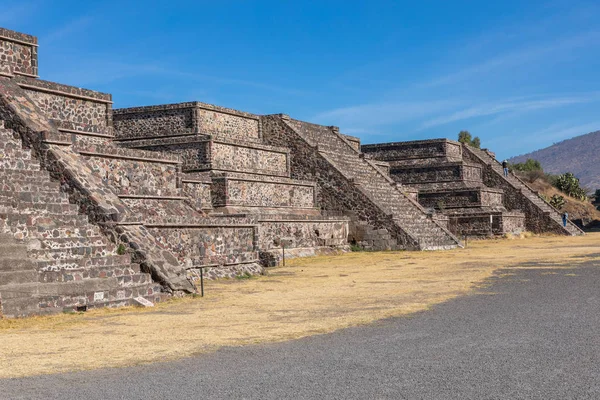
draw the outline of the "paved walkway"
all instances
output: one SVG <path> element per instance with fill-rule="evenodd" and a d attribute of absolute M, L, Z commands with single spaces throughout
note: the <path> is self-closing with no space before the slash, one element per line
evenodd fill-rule
<path fill-rule="evenodd" d="M 0 381 L 0 399 L 178 399 L 241 398 L 264 399 L 367 399 L 376 398 L 407 399 L 600 399 L 600 266 L 587 265 L 573 270 L 522 270 L 511 276 L 492 280 L 493 284 L 479 294 L 460 298 L 411 317 L 390 319 L 371 325 L 284 343 L 224 349 L 214 354 L 197 356 L 180 361 L 146 366 Z"/>

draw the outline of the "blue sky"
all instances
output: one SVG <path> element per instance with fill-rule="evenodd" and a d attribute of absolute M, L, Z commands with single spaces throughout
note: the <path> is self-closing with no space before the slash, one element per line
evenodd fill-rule
<path fill-rule="evenodd" d="M 99 1 L 1 0 L 0 26 L 39 36 L 40 78 L 111 93 L 116 107 L 170 103 L 196 100 L 261 114 L 285 112 L 295 118 L 328 125 L 338 125 L 344 133 L 360 137 L 366 143 L 446 137 L 454 139 L 462 128 L 481 138 L 483 147 L 489 147 L 501 158 L 522 154 L 600 128 L 600 26 L 600 3 L 592 1 L 376 1 L 202 1 Z"/>

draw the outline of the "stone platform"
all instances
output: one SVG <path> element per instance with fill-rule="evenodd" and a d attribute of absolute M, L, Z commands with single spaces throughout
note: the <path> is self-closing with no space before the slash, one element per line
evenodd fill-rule
<path fill-rule="evenodd" d="M 390 177 L 400 184 L 408 186 L 418 191 L 417 199 L 423 207 L 437 211 L 447 216 L 449 229 L 457 235 L 484 236 L 517 233 L 525 229 L 524 223 L 525 217 L 523 213 L 518 211 L 509 212 L 503 202 L 503 190 L 486 186 L 483 181 L 483 166 L 479 163 L 463 159 L 463 149 L 460 143 L 445 139 L 436 140 L 387 143 L 362 146 L 362 150 L 369 158 L 388 163 Z"/>

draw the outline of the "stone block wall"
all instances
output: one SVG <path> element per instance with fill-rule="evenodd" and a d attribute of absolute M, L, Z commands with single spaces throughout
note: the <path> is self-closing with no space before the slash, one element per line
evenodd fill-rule
<path fill-rule="evenodd" d="M 303 208 L 315 208 L 315 184 L 310 182 L 303 182 L 290 180 L 277 182 L 260 180 L 256 179 L 231 176 L 222 176 L 213 178 L 214 184 L 220 188 L 213 199 L 213 205 L 216 207 L 235 206 L 254 207 Z"/>
<path fill-rule="evenodd" d="M 345 138 L 352 146 L 355 150 L 360 151 L 361 145 L 360 139 L 357 137 L 352 136 L 348 135 L 343 135 Z"/>
<path fill-rule="evenodd" d="M 348 232 L 348 221 L 343 219 L 335 220 L 277 220 L 260 219 L 258 227 L 259 239 L 259 248 L 263 251 L 269 251 L 281 248 L 280 241 L 285 240 L 287 248 L 314 248 L 326 246 L 345 246 L 347 242 Z"/>
<path fill-rule="evenodd" d="M 227 265 L 258 261 L 258 256 L 255 250 L 256 236 L 256 226 L 236 224 L 235 226 L 227 226 L 222 223 L 217 225 L 195 225 L 187 227 L 182 224 L 177 230 L 170 227 L 152 227 L 148 229 L 157 240 L 177 256 L 181 263 L 186 263 L 186 268 L 191 268 L 195 265 Z"/>
<path fill-rule="evenodd" d="M 211 144 L 210 154 L 212 169 L 216 170 L 231 171 L 289 177 L 288 165 L 289 151 L 277 150 L 271 150 L 266 146 L 257 147 L 245 146 L 216 141 Z"/>
<path fill-rule="evenodd" d="M 451 162 L 453 163 L 432 164 L 420 166 L 404 167 L 397 167 L 391 166 L 390 171 L 391 177 L 396 181 L 407 185 L 414 184 L 431 183 L 465 181 L 481 182 L 481 166 L 478 164 L 468 164 L 461 162 Z"/>
<path fill-rule="evenodd" d="M 361 146 L 361 150 L 370 157 L 382 161 L 397 162 L 390 165 L 406 164 L 410 164 L 409 160 L 416 159 L 420 165 L 436 164 L 445 161 L 460 161 L 462 158 L 462 151 L 459 143 L 445 139 L 435 139 L 432 140 L 401 142 L 365 145 Z"/>
<path fill-rule="evenodd" d="M 17 75 L 37 78 L 38 74 L 38 49 L 37 38 L 33 36 L 0 28 L 0 76 L 12 77 Z"/>
<path fill-rule="evenodd" d="M 121 145 L 126 147 L 179 155 L 183 163 L 183 170 L 187 172 L 210 170 L 249 173 L 285 177 L 289 177 L 289 153 L 288 149 L 232 139 L 212 139 L 206 136 L 186 136 L 180 137 L 119 141 Z"/>
<path fill-rule="evenodd" d="M 438 209 L 441 207 L 446 208 L 477 207 L 503 207 L 503 202 L 502 191 L 493 189 L 476 188 L 470 189 L 459 189 L 439 191 L 430 191 L 420 192 L 418 196 L 419 202 L 425 207 Z"/>
<path fill-rule="evenodd" d="M 184 177 L 182 180 L 182 189 L 184 194 L 189 198 L 188 202 L 195 210 L 204 212 L 211 211 L 213 208 L 212 204 L 211 191 L 212 182 L 208 181 L 200 181 Z"/>
<path fill-rule="evenodd" d="M 159 110 L 153 110 L 151 107 L 145 108 L 128 109 L 132 112 L 127 112 L 124 110 L 115 110 L 114 119 L 114 128 L 118 139 L 130 139 L 186 135 L 195 133 L 195 107 L 190 103 L 184 103 L 170 108 L 163 107 Z"/>
<path fill-rule="evenodd" d="M 260 142 L 261 138 L 259 117 L 252 114 L 199 102 L 184 103 L 156 106 L 130 108 L 115 110 L 114 121 L 118 139 L 123 140 L 141 138 L 171 136 L 189 134 L 199 134 L 210 135 L 214 137 L 229 138 L 252 142 Z"/>
<path fill-rule="evenodd" d="M 460 235 L 475 236 L 502 235 L 506 233 L 519 233 L 525 231 L 525 214 L 518 212 L 494 212 L 490 213 L 477 213 L 469 214 L 449 215 L 449 228 L 453 231 Z"/>

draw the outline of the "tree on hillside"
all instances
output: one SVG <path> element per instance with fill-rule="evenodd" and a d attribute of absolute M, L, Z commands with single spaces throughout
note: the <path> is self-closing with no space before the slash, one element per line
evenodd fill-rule
<path fill-rule="evenodd" d="M 513 170 L 525 172 L 534 171 L 541 171 L 543 170 L 540 162 L 536 160 L 529 158 L 531 159 L 527 159 L 525 163 L 517 163 L 510 166 Z"/>
<path fill-rule="evenodd" d="M 459 132 L 458 137 L 458 142 L 466 144 L 472 146 L 476 148 L 480 148 L 481 143 L 479 137 L 476 137 L 472 138 L 472 136 L 469 131 L 463 130 Z"/>

